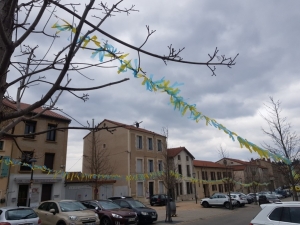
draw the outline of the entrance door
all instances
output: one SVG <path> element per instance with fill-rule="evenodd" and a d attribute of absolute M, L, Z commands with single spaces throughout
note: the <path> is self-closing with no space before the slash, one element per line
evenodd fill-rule
<path fill-rule="evenodd" d="M 152 198 L 150 197 L 154 195 L 154 182 L 149 182 L 149 197 Z"/>
<path fill-rule="evenodd" d="M 41 199 L 42 203 L 44 201 L 51 200 L 52 190 L 52 184 L 42 184 L 42 190 Z"/>
<path fill-rule="evenodd" d="M 18 199 L 17 204 L 19 206 L 27 206 L 27 200 L 29 185 L 19 185 Z"/>
<path fill-rule="evenodd" d="M 210 196 L 209 189 L 209 185 L 207 184 L 203 184 L 204 192 L 205 197 L 209 197 Z"/>

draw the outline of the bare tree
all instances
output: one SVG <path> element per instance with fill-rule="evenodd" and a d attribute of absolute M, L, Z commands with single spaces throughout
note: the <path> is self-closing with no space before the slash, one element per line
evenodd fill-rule
<path fill-rule="evenodd" d="M 287 118 L 282 116 L 282 110 L 280 101 L 275 101 L 271 96 L 269 104 L 264 104 L 267 111 L 268 116 L 262 116 L 268 124 L 269 128 L 267 129 L 262 128 L 264 133 L 271 138 L 273 144 L 264 143 L 262 146 L 271 152 L 279 155 L 283 155 L 291 162 L 299 158 L 300 144 L 300 140 L 296 132 L 293 132 L 291 124 L 287 122 Z M 293 190 L 293 196 L 296 201 L 298 201 L 297 193 L 295 188 L 296 184 L 295 175 L 292 163 L 288 164 L 282 164 L 282 171 L 285 175 L 287 177 L 288 181 L 291 186 Z"/>
<path fill-rule="evenodd" d="M 93 185 L 94 195 L 93 197 L 96 201 L 98 198 L 98 190 L 99 182 L 100 182 L 107 179 L 98 175 L 110 175 L 112 174 L 114 170 L 114 166 L 110 163 L 110 150 L 103 146 L 103 145 L 101 141 L 101 137 L 99 135 L 95 136 L 95 130 L 92 130 L 91 134 L 87 138 L 88 149 L 85 153 L 84 158 L 85 164 L 83 165 L 87 170 L 88 168 L 89 173 L 93 175 L 92 177 L 93 179 Z M 94 126 L 94 121 L 92 126 L 93 128 Z"/>
<path fill-rule="evenodd" d="M 174 203 L 175 201 L 175 189 L 176 183 L 180 182 L 181 180 L 177 173 L 177 165 L 175 165 L 174 159 L 168 155 L 168 150 L 167 152 L 168 146 L 168 137 L 169 133 L 168 132 L 168 128 L 164 127 L 163 126 L 162 131 L 163 134 L 166 138 L 166 142 L 164 143 L 164 147 L 162 153 L 161 153 L 163 157 L 163 167 L 164 173 L 158 179 L 162 180 L 165 187 L 167 191 L 167 199 L 166 216 L 165 221 L 168 222 L 172 222 L 172 212 L 170 201 L 171 195 L 173 198 Z"/>
<path fill-rule="evenodd" d="M 141 71 L 141 54 L 147 55 L 162 60 L 165 64 L 169 61 L 207 66 L 213 75 L 215 75 L 216 66 L 226 66 L 230 68 L 234 65 L 237 55 L 233 57 L 228 57 L 219 54 L 219 49 L 215 49 L 212 54 L 208 54 L 208 60 L 204 62 L 186 61 L 180 55 L 184 48 L 176 50 L 170 43 L 166 55 L 159 55 L 143 50 L 143 47 L 155 31 L 146 26 L 145 41 L 141 44 L 135 46 L 125 42 L 106 32 L 100 28 L 103 23 L 116 14 L 124 13 L 128 15 L 137 11 L 134 5 L 121 7 L 122 0 L 110 4 L 94 0 L 87 0 L 80 5 L 70 1 L 48 0 L 29 0 L 25 1 L 9 0 L 0 0 L 0 111 L 0 122 L 8 122 L 2 124 L 0 131 L 0 138 L 8 136 L 10 131 L 14 126 L 22 121 L 39 116 L 42 112 L 30 117 L 24 118 L 40 106 L 45 110 L 61 110 L 56 106 L 59 99 L 63 98 L 62 93 L 65 92 L 83 101 L 87 101 L 89 97 L 88 91 L 96 90 L 118 84 L 130 79 L 127 78 L 109 83 L 84 86 L 72 75 L 77 74 L 89 80 L 93 80 L 88 70 L 96 67 L 100 69 L 108 68 L 108 63 L 121 60 L 124 55 L 109 47 L 106 41 L 100 48 L 89 48 L 85 45 L 93 40 L 97 45 L 101 44 L 92 38 L 94 33 L 99 33 L 114 41 L 135 51 L 139 60 L 137 68 L 129 68 L 133 73 L 146 76 L 146 71 Z M 72 21 L 65 21 L 63 26 L 57 26 L 58 31 L 68 32 L 69 42 L 64 46 L 54 46 L 58 38 L 57 31 L 48 31 L 53 19 L 63 21 L 60 15 L 68 17 Z M 110 55 L 110 60 L 96 62 L 82 62 L 78 52 L 83 49 L 87 49 Z M 20 104 L 24 98 L 26 92 L 29 88 L 41 94 L 31 97 L 32 103 L 21 109 Z M 12 112 L 3 111 L 3 100 L 9 100 L 15 103 L 17 110 Z M 43 47 L 36 45 L 33 40 L 43 40 Z M 123 61 L 121 67 L 126 68 L 130 62 Z M 11 96 L 12 90 L 17 90 L 15 96 Z"/>

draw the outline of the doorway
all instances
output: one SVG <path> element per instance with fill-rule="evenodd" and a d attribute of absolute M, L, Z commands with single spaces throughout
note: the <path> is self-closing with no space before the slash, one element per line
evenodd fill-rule
<path fill-rule="evenodd" d="M 17 205 L 20 206 L 27 206 L 27 201 L 28 193 L 29 185 L 19 185 L 18 198 Z"/>
<path fill-rule="evenodd" d="M 41 198 L 41 202 L 49 200 L 51 200 L 52 190 L 52 184 L 42 184 L 42 191 Z"/>
<path fill-rule="evenodd" d="M 152 198 L 150 197 L 154 195 L 154 182 L 149 182 L 149 197 Z"/>

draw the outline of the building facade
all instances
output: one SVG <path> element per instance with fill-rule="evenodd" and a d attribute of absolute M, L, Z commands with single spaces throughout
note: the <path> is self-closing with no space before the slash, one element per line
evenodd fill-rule
<path fill-rule="evenodd" d="M 176 148 L 168 148 L 168 157 L 173 159 L 173 162 L 175 166 L 176 170 L 175 172 L 181 175 L 177 180 L 176 184 L 175 185 L 175 189 L 172 195 L 174 195 L 172 197 L 177 200 L 190 200 L 194 198 L 195 196 L 195 188 L 192 182 L 193 175 L 194 171 L 193 163 L 194 157 L 185 147 L 178 147 Z"/>
<path fill-rule="evenodd" d="M 194 160 L 193 164 L 195 170 L 197 183 L 196 181 L 196 189 L 197 197 L 201 199 L 202 198 L 209 197 L 213 194 L 217 192 L 222 193 L 226 193 L 230 190 L 233 191 L 233 183 L 222 179 L 227 178 L 232 178 L 233 174 L 233 168 L 229 167 L 226 167 L 226 166 L 219 163 L 208 161 L 198 160 Z"/>
<path fill-rule="evenodd" d="M 153 175 L 163 170 L 164 153 L 166 150 L 166 137 L 151 131 L 132 125 L 128 125 L 106 119 L 96 126 L 100 131 L 90 133 L 83 138 L 84 145 L 83 150 L 83 161 L 82 172 L 85 173 L 102 174 L 107 171 L 111 174 L 121 175 L 112 186 L 105 188 L 113 190 L 107 190 L 114 196 L 124 196 L 129 195 L 143 202 L 149 201 L 149 197 L 154 194 L 161 193 L 165 193 L 165 189 L 163 181 Z M 97 170 L 99 164 L 104 162 L 100 160 L 95 160 L 101 153 L 106 158 L 107 166 L 112 170 L 102 169 Z M 98 199 L 107 198 L 98 194 Z M 105 152 L 110 152 L 106 156 Z M 100 185 L 97 189 L 101 189 Z"/>
<path fill-rule="evenodd" d="M 67 128 L 71 120 L 59 114 L 49 110 L 43 111 L 43 108 L 38 108 L 29 114 L 32 116 L 42 112 L 42 114 L 31 120 L 25 120 L 17 124 L 11 131 L 12 134 L 19 135 L 27 135 L 23 137 L 15 138 L 15 142 L 4 140 L 5 149 L 10 152 L 10 159 L 12 163 L 9 166 L 9 180 L 8 187 L 5 194 L 6 200 L 6 205 L 11 206 L 24 206 L 28 205 L 35 207 L 42 201 L 53 199 L 64 199 L 64 178 L 60 175 L 55 176 L 49 170 L 60 171 L 62 174 L 65 170 L 67 150 L 68 129 L 54 130 L 58 128 Z M 16 110 L 16 105 L 12 102 L 5 101 L 5 106 L 10 110 Z M 20 163 L 26 160 L 31 160 L 28 166 Z M 27 108 L 29 105 L 21 103 L 21 108 Z M 40 132 L 50 130 L 46 133 L 35 135 L 33 134 Z M 43 169 L 42 166 L 49 169 L 48 171 Z"/>

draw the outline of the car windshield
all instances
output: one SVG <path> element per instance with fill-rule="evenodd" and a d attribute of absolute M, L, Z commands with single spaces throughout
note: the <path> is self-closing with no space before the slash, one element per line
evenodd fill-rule
<path fill-rule="evenodd" d="M 24 219 L 37 218 L 37 214 L 31 209 L 29 208 L 27 209 L 21 208 L 19 209 L 14 209 L 8 210 L 5 214 L 6 221 L 7 220 L 19 220 Z"/>
<path fill-rule="evenodd" d="M 58 203 L 60 207 L 62 212 L 77 211 L 79 211 L 87 209 L 82 203 L 74 201 L 66 201 L 62 202 L 58 202 Z"/>
<path fill-rule="evenodd" d="M 128 203 L 132 206 L 130 207 L 137 208 L 145 208 L 146 206 L 142 203 L 138 201 L 134 200 L 135 201 L 128 201 Z"/>
<path fill-rule="evenodd" d="M 121 207 L 115 203 L 114 202 L 106 201 L 99 201 L 101 202 L 97 202 L 102 206 L 102 208 L 107 210 L 114 209 L 120 209 Z"/>

